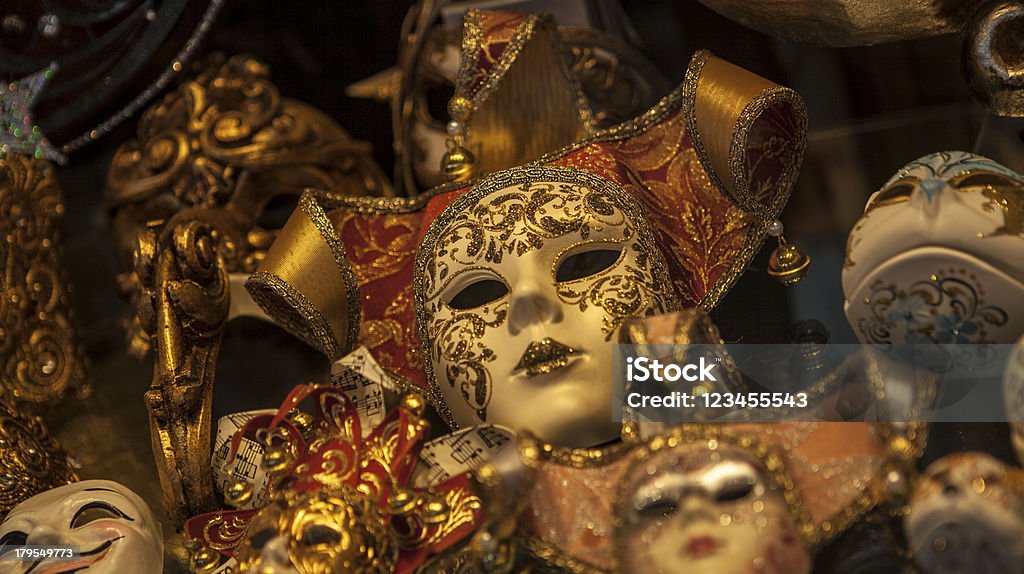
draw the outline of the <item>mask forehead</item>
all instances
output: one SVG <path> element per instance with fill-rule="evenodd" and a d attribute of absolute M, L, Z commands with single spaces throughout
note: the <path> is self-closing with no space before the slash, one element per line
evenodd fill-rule
<path fill-rule="evenodd" d="M 421 317 L 426 301 L 436 297 L 457 270 L 465 266 L 482 264 L 492 266 L 542 248 L 545 241 L 573 234 L 582 239 L 622 239 L 637 230 L 648 242 L 651 235 L 639 204 L 612 182 L 589 173 L 567 168 L 538 166 L 509 170 L 493 174 L 452 202 L 429 227 L 416 253 L 416 272 L 414 276 L 417 316 Z"/>
<path fill-rule="evenodd" d="M 131 511 L 130 516 L 138 516 L 141 512 L 140 504 L 145 505 L 136 495 L 117 483 L 103 480 L 87 480 L 58 487 L 39 494 L 25 501 L 13 509 L 8 515 L 8 520 L 23 516 L 50 515 L 56 511 L 64 514 L 73 513 L 81 506 L 91 501 L 100 500 L 107 502 L 122 510 Z"/>
<path fill-rule="evenodd" d="M 907 164 L 896 173 L 882 188 L 887 188 L 895 184 L 901 179 L 912 178 L 921 181 L 934 179 L 949 180 L 966 173 L 977 172 L 986 172 L 998 174 L 1013 178 L 1019 178 L 1019 174 L 986 157 L 960 151 L 945 151 L 927 155 Z"/>

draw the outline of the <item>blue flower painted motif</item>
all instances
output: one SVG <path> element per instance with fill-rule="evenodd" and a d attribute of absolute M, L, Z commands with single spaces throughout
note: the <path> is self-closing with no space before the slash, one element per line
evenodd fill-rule
<path fill-rule="evenodd" d="M 910 293 L 900 292 L 893 301 L 891 307 L 887 310 L 886 317 L 887 322 L 891 324 L 905 324 L 908 329 L 912 328 L 931 319 L 931 315 L 928 304 L 922 295 L 915 293 Z"/>
<path fill-rule="evenodd" d="M 917 281 L 904 288 L 878 280 L 866 302 L 871 305 L 872 316 L 859 321 L 857 325 L 866 340 L 876 344 L 890 344 L 897 342 L 916 344 L 965 344 L 990 342 L 988 328 L 1005 325 L 1009 318 L 1007 311 L 997 306 L 987 305 L 979 295 L 982 291 L 973 276 L 958 276 L 951 270 L 939 270 L 927 280 Z"/>
<path fill-rule="evenodd" d="M 978 325 L 973 321 L 968 320 L 964 318 L 958 313 L 955 312 L 950 314 L 941 314 L 936 316 L 936 324 L 937 330 L 936 337 L 939 343 L 946 344 L 966 344 L 970 342 L 970 336 L 978 332 Z"/>

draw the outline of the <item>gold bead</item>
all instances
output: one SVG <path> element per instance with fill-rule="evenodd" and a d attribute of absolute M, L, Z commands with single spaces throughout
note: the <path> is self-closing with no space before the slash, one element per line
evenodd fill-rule
<path fill-rule="evenodd" d="M 888 447 L 889 453 L 898 460 L 905 461 L 909 461 L 913 459 L 914 449 L 913 443 L 905 437 L 901 436 L 893 437 L 889 442 Z"/>
<path fill-rule="evenodd" d="M 195 574 L 208 574 L 214 572 L 219 565 L 220 557 L 218 553 L 208 546 L 203 545 L 192 551 L 189 560 L 190 570 Z"/>
<path fill-rule="evenodd" d="M 439 524 L 447 521 L 450 509 L 444 500 L 435 500 L 425 504 L 421 517 L 424 524 Z"/>
<path fill-rule="evenodd" d="M 768 266 L 768 274 L 784 285 L 791 285 L 799 282 L 806 276 L 810 262 L 810 257 L 803 253 L 795 244 L 781 243 L 771 254 Z"/>
<path fill-rule="evenodd" d="M 451 119 L 460 122 L 465 122 L 472 112 L 472 103 L 468 98 L 461 96 L 456 96 L 451 98 L 448 104 L 448 111 Z"/>
<path fill-rule="evenodd" d="M 420 395 L 413 393 L 409 393 L 403 397 L 402 407 L 416 415 L 421 415 L 425 406 L 425 401 Z"/>
<path fill-rule="evenodd" d="M 248 482 L 237 478 L 227 485 L 224 491 L 224 496 L 228 504 L 233 507 L 237 508 L 245 504 L 251 500 L 253 492 L 252 485 Z"/>
<path fill-rule="evenodd" d="M 441 167 L 441 171 L 448 181 L 464 181 L 472 178 L 472 169 L 475 162 L 475 158 L 469 150 L 461 146 L 457 146 L 442 156 Z"/>
<path fill-rule="evenodd" d="M 263 457 L 261 465 L 264 470 L 271 473 L 282 471 L 287 467 L 289 460 L 289 456 L 286 450 L 280 446 L 268 446 Z"/>
<path fill-rule="evenodd" d="M 289 420 L 303 435 L 307 435 L 312 431 L 314 423 L 314 417 L 311 415 L 302 411 L 294 410 L 289 413 Z"/>
<path fill-rule="evenodd" d="M 391 514 L 397 516 L 406 516 L 415 510 L 419 501 L 413 493 L 407 490 L 398 490 L 389 497 L 388 502 Z"/>

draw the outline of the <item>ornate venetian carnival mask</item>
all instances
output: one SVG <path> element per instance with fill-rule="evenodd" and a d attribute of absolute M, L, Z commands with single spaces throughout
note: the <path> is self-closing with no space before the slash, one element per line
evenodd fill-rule
<path fill-rule="evenodd" d="M 24 545 L 76 546 L 80 555 L 72 560 L 43 560 L 15 563 L 13 572 L 67 572 L 85 570 L 99 574 L 120 574 L 128 572 L 149 573 L 161 572 L 163 565 L 163 539 L 160 525 L 146 503 L 136 494 L 120 484 L 105 480 L 88 480 L 55 488 L 32 497 L 15 507 L 0 525 L 0 553 L 6 554 Z M 8 555 L 1 559 L 9 568 Z"/>
<path fill-rule="evenodd" d="M 407 16 L 406 38 L 401 48 L 398 67 L 380 73 L 350 87 L 346 92 L 352 97 L 368 97 L 388 101 L 392 107 L 398 168 L 396 186 L 411 194 L 418 189 L 426 189 L 445 182 L 440 166 L 446 149 L 448 114 L 446 105 L 453 95 L 459 72 L 461 48 L 468 39 L 460 38 L 462 30 L 450 28 L 438 22 L 439 14 L 446 2 L 426 0 L 413 7 Z M 594 9 L 588 2 L 565 10 L 581 12 L 572 26 L 559 26 L 554 40 L 564 47 L 572 69 L 592 110 L 594 125 L 599 128 L 612 126 L 643 112 L 671 87 L 661 74 L 643 55 L 623 41 L 586 24 L 600 25 L 598 15 L 585 13 Z M 604 7 L 608 12 L 621 15 L 621 9 Z"/>
<path fill-rule="evenodd" d="M 618 435 L 618 425 L 610 420 L 611 385 L 603 384 L 612 368 L 608 344 L 624 318 L 666 312 L 679 306 L 668 279 L 667 266 L 636 200 L 608 181 L 580 171 L 552 168 L 538 168 L 500 175 L 480 184 L 451 204 L 431 226 L 417 254 L 417 317 L 429 371 L 459 427 L 485 422 L 520 428 L 576 446 L 599 444 Z"/>
<path fill-rule="evenodd" d="M 247 287 L 269 315 L 334 358 L 357 342 L 366 346 L 383 368 L 427 390 L 434 405 L 453 429 L 483 422 L 536 431 L 543 440 L 570 446 L 592 446 L 618 438 L 619 426 L 610 422 L 611 372 L 607 347 L 624 319 L 698 305 L 711 309 L 742 272 L 784 204 L 800 158 L 804 131 L 802 103 L 795 94 L 702 52 L 695 56 L 684 83 L 643 116 L 588 138 L 580 118 L 589 117 L 569 70 L 551 64 L 563 60 L 550 19 L 534 15 L 470 11 L 463 36 L 479 39 L 464 51 L 455 99 L 466 105 L 469 142 L 478 157 L 471 170 L 479 178 L 448 184 L 414 198 L 398 200 L 333 200 L 307 195 Z M 516 155 L 506 136 L 523 132 L 523 117 L 533 118 L 539 137 L 527 140 L 541 161 L 504 170 Z M 731 137 L 732 161 L 705 148 L 702 133 Z M 725 111 L 710 94 L 736 82 L 748 103 L 729 102 Z M 305 260 L 321 262 L 301 271 L 288 261 L 301 251 Z M 526 89 L 532 97 L 506 106 Z M 339 273 L 326 275 L 319 270 L 340 264 Z"/>
<path fill-rule="evenodd" d="M 203 63 L 186 83 L 149 108 L 139 121 L 138 136 L 120 147 L 111 164 L 104 199 L 114 215 L 113 222 L 122 258 L 134 266 L 134 275 L 122 277 L 123 286 L 135 289 L 137 313 L 133 344 L 148 348 L 148 333 L 153 333 L 153 312 L 145 306 L 160 287 L 152 284 L 161 227 L 196 219 L 215 228 L 218 251 L 230 276 L 230 316 L 261 315 L 240 286 L 260 261 L 302 189 L 312 185 L 339 195 L 391 195 L 390 184 L 371 158 L 369 146 L 352 140 L 333 120 L 312 106 L 284 97 L 270 81 L 270 69 L 262 62 L 243 55 L 226 59 L 217 54 Z"/>
<path fill-rule="evenodd" d="M 724 437 L 700 438 L 671 434 L 652 441 L 637 458 L 625 476 L 617 504 L 618 524 L 614 534 L 619 572 L 746 574 L 753 572 L 798 574 L 810 572 L 811 563 L 801 530 L 807 523 L 791 479 L 786 477 L 781 459 L 748 439 L 733 443 Z"/>
<path fill-rule="evenodd" d="M 269 79 L 269 67 L 248 56 L 213 56 L 140 118 L 137 138 L 123 144 L 114 157 L 107 177 L 106 202 L 112 212 L 120 253 L 133 269 L 120 277 L 122 289 L 131 296 L 133 307 L 129 352 L 140 357 L 155 348 L 154 385 L 147 397 L 154 443 L 167 508 L 177 520 L 214 505 L 214 493 L 209 477 L 209 436 L 217 360 L 228 321 L 243 314 L 267 319 L 242 288 L 245 280 L 258 264 L 305 186 L 321 187 L 330 196 L 390 194 L 390 185 L 371 158 L 368 146 L 354 141 L 330 117 L 309 105 L 282 96 Z"/>
<path fill-rule="evenodd" d="M 1024 333 L 1024 314 L 1017 312 L 1024 284 L 1024 177 L 984 157 L 962 152 L 939 152 L 909 163 L 869 199 L 865 212 L 850 233 L 842 278 L 847 318 L 861 341 L 871 343 L 1010 343 Z"/>
<path fill-rule="evenodd" d="M 976 452 L 965 452 L 948 455 L 929 466 L 915 487 L 910 499 L 910 513 L 904 520 L 905 532 L 916 562 L 929 574 L 949 574 L 973 571 L 984 572 L 1019 572 L 1024 565 L 1024 479 L 1019 470 L 1011 469 L 989 455 Z"/>

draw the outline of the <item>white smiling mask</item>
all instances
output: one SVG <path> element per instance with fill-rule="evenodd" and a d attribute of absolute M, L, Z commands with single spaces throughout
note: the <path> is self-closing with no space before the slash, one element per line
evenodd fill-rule
<path fill-rule="evenodd" d="M 105 480 L 88 480 L 55 488 L 32 497 L 12 509 L 0 526 L 0 553 L 13 552 L 12 546 L 33 545 L 76 546 L 80 555 L 72 560 L 45 560 L 36 565 L 31 561 L 0 560 L 0 564 L 18 574 L 23 574 L 31 570 L 32 574 L 55 574 L 59 572 L 86 570 L 89 574 L 160 573 L 163 567 L 163 539 L 160 525 L 146 503 L 136 494 L 121 484 Z"/>

